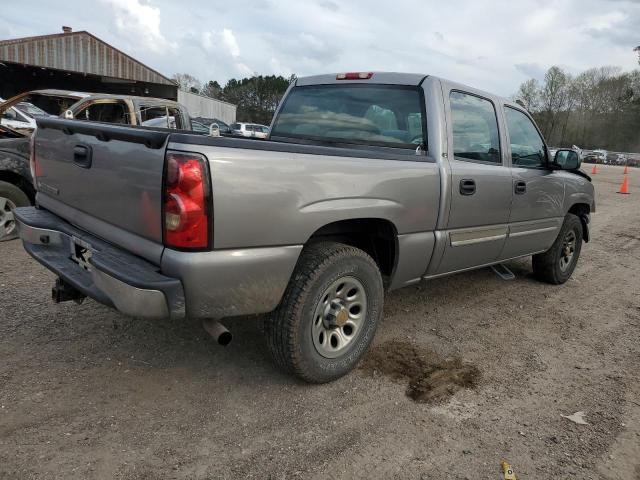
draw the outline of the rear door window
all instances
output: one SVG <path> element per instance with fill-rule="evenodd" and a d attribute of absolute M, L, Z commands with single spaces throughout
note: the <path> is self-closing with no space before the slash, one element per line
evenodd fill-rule
<path fill-rule="evenodd" d="M 142 104 L 140 107 L 140 112 L 141 125 L 146 126 L 158 127 L 171 128 L 171 118 L 170 120 L 167 106 L 147 105 Z"/>
<path fill-rule="evenodd" d="M 121 101 L 111 101 L 107 102 L 90 103 L 82 108 L 74 114 L 74 119 L 120 124 L 130 124 L 129 120 L 128 109 L 125 103 Z"/>
<path fill-rule="evenodd" d="M 271 130 L 271 137 L 297 138 L 324 141 L 335 143 L 349 143 L 414 149 L 418 146 L 426 143 L 424 123 L 424 103 L 420 87 L 388 85 L 365 85 L 360 83 L 345 85 L 319 85 L 296 87 L 291 90 Z"/>
<path fill-rule="evenodd" d="M 501 164 L 500 146 L 497 119 L 495 108 L 491 101 L 474 95 L 456 91 L 451 91 L 450 96 L 450 105 L 452 121 L 454 157 L 459 160 L 488 162 L 497 164 Z"/>

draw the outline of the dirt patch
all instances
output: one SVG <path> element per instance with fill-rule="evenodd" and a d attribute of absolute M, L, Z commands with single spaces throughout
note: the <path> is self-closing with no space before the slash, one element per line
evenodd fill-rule
<path fill-rule="evenodd" d="M 406 395 L 416 402 L 423 403 L 438 403 L 447 399 L 462 388 L 472 388 L 476 386 L 480 375 L 479 369 L 472 365 L 464 364 L 459 357 L 443 359 L 434 352 L 429 350 L 419 348 L 415 345 L 401 340 L 391 340 L 373 348 L 361 363 L 361 369 L 374 373 L 379 373 L 398 380 L 408 380 Z"/>

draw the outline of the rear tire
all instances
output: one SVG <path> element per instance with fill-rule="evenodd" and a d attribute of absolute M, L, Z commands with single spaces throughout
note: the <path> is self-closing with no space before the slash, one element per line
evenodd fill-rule
<path fill-rule="evenodd" d="M 532 256 L 532 263 L 534 275 L 538 280 L 552 284 L 563 284 L 570 278 L 574 270 L 580 255 L 583 238 L 583 232 L 581 220 L 575 215 L 570 213 L 566 216 L 557 238 L 551 248 L 545 252 Z"/>
<path fill-rule="evenodd" d="M 29 206 L 31 203 L 27 195 L 18 187 L 8 182 L 0 181 L 0 242 L 10 240 L 17 237 L 17 231 L 13 214 L 13 209 L 17 207 Z"/>
<path fill-rule="evenodd" d="M 351 246 L 334 242 L 321 242 L 306 247 L 302 253 L 279 307 L 269 315 L 265 322 L 265 333 L 269 349 L 275 362 L 283 369 L 310 383 L 325 383 L 341 377 L 354 368 L 371 343 L 382 314 L 383 304 L 383 284 L 380 272 L 374 260 L 363 251 Z"/>

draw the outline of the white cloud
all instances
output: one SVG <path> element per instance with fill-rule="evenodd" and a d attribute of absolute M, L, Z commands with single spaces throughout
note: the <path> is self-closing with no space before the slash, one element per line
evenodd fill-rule
<path fill-rule="evenodd" d="M 551 27 L 558 13 L 558 11 L 550 7 L 545 8 L 541 8 L 527 16 L 525 24 L 529 32 L 534 32 L 543 30 L 546 31 Z"/>
<path fill-rule="evenodd" d="M 223 44 L 227 49 L 232 56 L 237 58 L 240 54 L 240 50 L 236 39 L 234 35 L 232 30 L 225 28 L 222 33 Z"/>
<path fill-rule="evenodd" d="M 153 52 L 163 52 L 167 50 L 174 50 L 177 45 L 173 42 L 169 41 L 163 34 L 161 30 L 161 11 L 159 7 L 155 7 L 143 0 L 101 0 L 114 8 L 116 26 L 119 32 L 130 39 L 136 39 L 144 48 Z"/>
<path fill-rule="evenodd" d="M 624 21 L 628 17 L 624 13 L 616 11 L 590 17 L 586 19 L 584 27 L 591 28 L 597 30 L 605 30 L 609 29 L 613 27 L 620 22 Z"/>
<path fill-rule="evenodd" d="M 573 73 L 603 65 L 617 65 L 626 70 L 637 68 L 637 57 L 631 49 L 639 44 L 640 2 L 636 0 L 495 0 L 488 2 L 473 0 L 395 0 L 393 4 L 383 0 L 353 1 L 321 0 L 248 0 L 244 2 L 203 2 L 199 0 L 104 0 L 91 4 L 91 16 L 87 15 L 86 0 L 66 0 L 64 9 L 52 2 L 37 0 L 38 16 L 24 16 L 24 5 L 14 2 L 3 5 L 0 21 L 0 33 L 21 36 L 54 33 L 52 25 L 66 25 L 87 30 L 168 76 L 177 72 L 188 72 L 204 81 L 215 79 L 222 83 L 232 77 L 254 74 L 309 75 L 330 72 L 366 70 L 406 71 L 437 75 L 505 95 L 515 92 L 519 84 L 530 76 L 540 77 L 551 65 L 562 65 Z"/>
<path fill-rule="evenodd" d="M 238 62 L 234 64 L 237 73 L 244 77 L 254 75 L 252 74 L 257 73 L 259 72 L 255 72 L 249 67 L 245 64 L 241 62 Z"/>
<path fill-rule="evenodd" d="M 291 68 L 283 64 L 275 57 L 271 57 L 269 64 L 272 72 L 280 74 L 287 78 L 291 76 L 293 72 Z"/>

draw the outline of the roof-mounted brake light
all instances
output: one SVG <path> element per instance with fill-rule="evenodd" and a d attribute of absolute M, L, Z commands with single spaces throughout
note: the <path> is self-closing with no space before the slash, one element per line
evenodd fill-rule
<path fill-rule="evenodd" d="M 363 80 L 372 78 L 374 72 L 351 72 L 347 73 L 341 73 L 337 74 L 336 79 L 339 80 Z"/>

